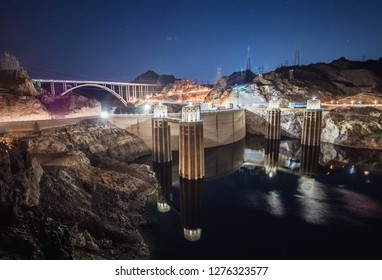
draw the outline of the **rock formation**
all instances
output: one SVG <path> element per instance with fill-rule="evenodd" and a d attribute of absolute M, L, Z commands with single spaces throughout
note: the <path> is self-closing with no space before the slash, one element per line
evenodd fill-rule
<path fill-rule="evenodd" d="M 251 103 L 266 102 L 273 96 L 278 96 L 281 100 L 282 106 L 287 106 L 289 101 L 303 102 L 315 95 L 323 101 L 337 101 L 344 98 L 366 93 L 382 98 L 382 59 L 376 60 L 371 60 L 364 62 L 348 61 L 344 57 L 327 64 L 323 63 L 318 63 L 305 66 L 298 66 L 282 67 L 268 73 L 256 76 L 254 74 L 250 75 L 248 71 L 235 73 L 228 77 L 224 77 L 217 82 L 206 98 L 206 102 L 210 102 L 214 100 L 219 100 L 220 105 L 228 98 L 236 98 L 240 95 L 244 95 L 251 96 Z"/>
<path fill-rule="evenodd" d="M 47 130 L 33 136 L 17 140 L 9 138 L 1 138 L 0 157 L 3 164 L 0 170 L 0 208 L 1 212 L 0 231 L 0 257 L 14 259 L 116 259 L 147 258 L 149 254 L 147 247 L 137 229 L 142 220 L 141 215 L 146 197 L 154 191 L 157 181 L 147 165 L 132 163 L 138 157 L 150 153 L 150 149 L 137 137 L 105 121 L 86 120 L 78 124 L 60 128 Z"/>
<path fill-rule="evenodd" d="M 22 69 L 16 70 L 0 70 L 0 92 L 5 94 L 10 93 L 14 95 L 23 96 L 38 96 L 40 93 L 35 87 L 26 70 Z"/>
<path fill-rule="evenodd" d="M 340 107 L 323 113 L 321 141 L 338 145 L 356 148 L 382 149 L 382 110 L 377 108 L 367 107 Z M 281 117 L 281 135 L 286 137 L 297 138 L 301 138 L 302 120 L 302 111 L 297 111 L 283 110 Z M 264 135 L 264 130 L 266 126 L 265 115 L 265 111 L 260 110 L 256 111 L 250 111 L 246 110 L 246 130 L 248 134 Z"/>
<path fill-rule="evenodd" d="M 102 107 L 100 102 L 94 99 L 83 96 L 80 96 L 69 94 L 66 96 L 60 97 L 53 100 L 49 102 L 43 102 L 46 108 L 53 118 L 71 118 L 87 116 L 99 116 L 102 111 Z"/>
<path fill-rule="evenodd" d="M 7 95 L 1 96 L 0 94 L 0 121 L 2 122 L 19 121 L 36 120 L 51 119 L 52 117 L 49 112 L 45 107 L 36 97 L 30 96 L 23 96 Z"/>
<path fill-rule="evenodd" d="M 207 86 L 201 85 L 197 83 L 184 80 L 179 80 L 166 86 L 160 93 L 150 98 L 150 101 L 157 102 L 165 102 L 186 103 L 191 102 L 200 103 L 204 102 L 205 98 L 211 89 Z"/>
<path fill-rule="evenodd" d="M 323 119 L 323 127 L 321 141 L 355 148 L 359 148 L 382 149 L 382 110 L 375 108 L 367 107 L 338 108 L 337 110 L 332 110 L 324 114 Z"/>
<path fill-rule="evenodd" d="M 174 76 L 172 75 L 160 75 L 155 72 L 151 70 L 149 70 L 144 73 L 140 75 L 131 82 L 136 83 L 140 83 L 157 84 L 159 90 L 163 89 L 163 88 L 169 84 L 174 82 L 176 80 Z"/>

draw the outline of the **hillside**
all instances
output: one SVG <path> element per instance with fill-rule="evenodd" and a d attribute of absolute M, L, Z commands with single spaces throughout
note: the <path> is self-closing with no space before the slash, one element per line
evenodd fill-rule
<path fill-rule="evenodd" d="M 323 63 L 318 63 L 305 66 L 300 66 L 282 67 L 266 74 L 256 76 L 250 81 L 243 79 L 235 81 L 236 73 L 223 78 L 216 83 L 214 87 L 208 95 L 205 101 L 210 102 L 215 100 L 220 105 L 225 105 L 237 98 L 242 105 L 249 105 L 252 103 L 267 102 L 273 95 L 278 97 L 282 100 L 282 105 L 286 106 L 289 101 L 295 101 L 300 102 L 305 101 L 313 96 L 316 96 L 323 101 L 336 101 L 361 94 L 368 99 L 368 96 L 382 97 L 382 59 L 376 60 L 369 60 L 364 62 L 354 61 L 350 61 L 344 58 L 340 58 L 327 64 Z M 243 72 L 242 76 L 249 77 L 248 73 Z"/>
<path fill-rule="evenodd" d="M 134 83 L 140 83 L 157 84 L 159 90 L 163 89 L 163 88 L 169 84 L 174 82 L 176 80 L 174 76 L 172 75 L 160 75 L 155 72 L 151 70 L 149 70 L 144 73 L 140 75 L 131 82 Z"/>

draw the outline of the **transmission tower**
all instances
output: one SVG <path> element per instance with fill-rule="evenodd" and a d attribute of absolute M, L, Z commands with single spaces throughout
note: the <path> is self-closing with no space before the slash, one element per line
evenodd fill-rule
<path fill-rule="evenodd" d="M 251 62 L 250 49 L 250 45 L 248 45 L 247 51 L 246 66 L 246 70 L 252 71 L 251 70 Z"/>
<path fill-rule="evenodd" d="M 299 66 L 300 64 L 300 56 L 299 49 L 296 49 L 294 59 L 294 65 Z"/>
<path fill-rule="evenodd" d="M 220 67 L 217 67 L 217 71 L 215 83 L 216 82 L 222 77 L 222 67 L 218 66 Z"/>
<path fill-rule="evenodd" d="M 258 70 L 259 74 L 263 74 L 264 72 L 265 67 L 266 66 L 262 65 L 258 67 Z"/>

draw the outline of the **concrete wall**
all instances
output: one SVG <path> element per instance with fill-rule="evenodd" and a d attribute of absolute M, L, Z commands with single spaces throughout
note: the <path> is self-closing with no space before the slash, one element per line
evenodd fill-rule
<path fill-rule="evenodd" d="M 206 148 L 219 146 L 229 144 L 235 142 L 244 138 L 246 133 L 245 128 L 245 119 L 244 110 L 226 110 L 222 111 L 206 111 L 201 113 L 201 118 L 203 121 L 204 131 L 204 147 Z M 148 146 L 152 148 L 152 130 L 151 115 L 115 115 L 110 116 L 110 120 L 120 127 L 141 137 Z M 171 140 L 172 150 L 175 151 L 179 150 L 179 124 L 175 122 L 170 122 L 171 130 Z M 181 118 L 180 114 L 169 114 L 169 119 L 179 119 Z"/>

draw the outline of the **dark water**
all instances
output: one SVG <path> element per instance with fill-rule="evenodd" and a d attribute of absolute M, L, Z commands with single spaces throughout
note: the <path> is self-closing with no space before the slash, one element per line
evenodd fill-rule
<path fill-rule="evenodd" d="M 378 151 L 345 149 L 329 145 L 323 145 L 317 149 L 302 146 L 296 141 L 267 142 L 261 137 L 247 137 L 246 142 L 240 142 L 215 149 L 206 149 L 206 179 L 197 181 L 179 181 L 177 173 L 177 154 L 174 154 L 174 162 L 170 165 L 154 166 L 162 184 L 162 189 L 148 201 L 146 216 L 148 222 L 142 229 L 143 235 L 151 250 L 153 259 L 382 259 L 382 153 Z M 190 241 L 185 238 L 184 228 L 189 229 L 187 238 L 195 241 Z M 158 211 L 158 204 L 161 208 L 162 212 Z"/>

